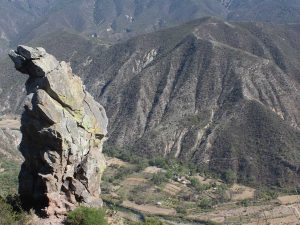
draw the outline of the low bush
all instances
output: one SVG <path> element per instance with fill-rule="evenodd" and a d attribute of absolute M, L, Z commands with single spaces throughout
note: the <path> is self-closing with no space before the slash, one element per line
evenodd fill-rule
<path fill-rule="evenodd" d="M 218 185 L 216 188 L 215 193 L 217 196 L 218 197 L 214 200 L 217 200 L 218 203 L 222 203 L 230 201 L 231 198 L 230 193 L 229 191 L 228 193 L 228 186 L 223 184 L 222 185 Z"/>
<path fill-rule="evenodd" d="M 79 207 L 67 215 L 66 224 L 71 225 L 108 225 L 108 223 L 105 217 L 105 211 L 102 209 L 98 208 L 94 208 L 82 207 L 83 206 Z"/>
<path fill-rule="evenodd" d="M 16 224 L 21 225 L 26 224 L 28 219 L 27 215 L 25 213 L 21 211 L 14 211 L 14 208 L 9 204 L 1 198 L 0 199 L 0 225 L 12 225 Z"/>
<path fill-rule="evenodd" d="M 179 214 L 183 214 L 183 215 L 187 214 L 187 210 L 185 206 L 179 206 L 177 207 L 176 208 L 176 212 Z"/>
<path fill-rule="evenodd" d="M 191 184 L 190 184 L 197 192 L 201 193 L 206 190 L 210 190 L 208 189 L 212 188 L 212 184 L 201 184 L 197 178 L 191 178 L 190 180 Z"/>
<path fill-rule="evenodd" d="M 203 200 L 202 198 L 198 204 L 199 207 L 203 209 L 211 209 L 213 207 L 213 203 L 212 199 L 208 198 L 204 198 Z"/>
<path fill-rule="evenodd" d="M 223 179 L 227 184 L 231 185 L 235 183 L 237 179 L 237 175 L 236 175 L 235 171 L 234 171 L 230 169 L 228 169 L 223 175 Z"/>
<path fill-rule="evenodd" d="M 277 192 L 274 190 L 267 189 L 263 188 L 264 189 L 260 189 L 256 190 L 255 194 L 255 198 L 261 200 L 268 201 L 274 199 L 275 199 L 279 196 L 278 192 Z"/>
<path fill-rule="evenodd" d="M 152 176 L 151 180 L 155 185 L 159 185 L 168 181 L 168 180 L 165 173 L 161 172 L 157 172 L 159 173 L 153 174 L 153 178 Z"/>
<path fill-rule="evenodd" d="M 250 200 L 249 199 L 245 199 L 241 201 L 236 204 L 243 206 L 244 207 L 248 207 L 250 203 Z"/>
<path fill-rule="evenodd" d="M 157 219 L 146 219 L 146 221 L 144 222 L 133 223 L 132 225 L 165 225 L 165 224 Z"/>

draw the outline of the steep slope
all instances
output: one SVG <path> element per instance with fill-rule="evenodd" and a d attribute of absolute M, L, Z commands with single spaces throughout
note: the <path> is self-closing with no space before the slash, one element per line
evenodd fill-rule
<path fill-rule="evenodd" d="M 228 8 L 229 12 L 227 16 L 228 20 L 249 21 L 260 21 L 276 23 L 299 23 L 300 19 L 300 2 L 297 0 L 223 0 L 224 5 Z"/>
<path fill-rule="evenodd" d="M 228 23 L 210 19 L 203 19 L 180 27 L 136 38 L 125 43 L 114 46 L 97 56 L 91 64 L 86 81 L 88 87 L 106 106 L 111 122 L 109 144 L 113 146 L 128 147 L 140 154 L 159 155 L 178 158 L 184 161 L 192 161 L 201 168 L 215 171 L 222 174 L 230 170 L 235 171 L 239 181 L 255 184 L 282 185 L 293 185 L 299 182 L 298 172 L 300 135 L 299 130 L 300 113 L 299 78 L 299 57 L 300 45 L 294 42 L 299 34 L 299 26 L 276 26 L 260 24 L 248 24 Z"/>
<path fill-rule="evenodd" d="M 164 28 L 181 24 L 189 21 L 207 16 L 212 16 L 225 19 L 237 21 L 260 21 L 276 23 L 300 23 L 300 2 L 296 0 L 189 0 L 118 0 L 111 1 L 105 0 L 84 0 L 86 1 L 72 0 L 59 1 L 57 0 L 16 0 L 12 1 L 6 0 L 1 0 L 0 15 L 1 15 L 0 26 L 0 57 L 10 44 L 12 48 L 21 43 L 26 43 L 33 39 L 35 39 L 41 35 L 51 33 L 59 29 L 68 29 L 90 37 L 96 37 L 106 42 L 113 43 L 126 40 L 131 37 L 141 34 L 156 31 Z"/>
<path fill-rule="evenodd" d="M 67 0 L 63 1 L 53 0 L 43 0 L 39 1 L 33 0 L 1 0 L 0 15 L 0 57 L 7 50 L 9 46 L 14 47 L 21 43 L 25 43 L 42 35 L 53 32 L 60 29 L 68 29 L 89 36 L 98 37 L 109 42 L 114 42 L 126 39 L 135 35 L 156 30 L 173 25 L 177 25 L 184 22 L 204 16 L 219 15 L 224 15 L 224 7 L 220 4 L 219 0 L 188 0 L 184 2 L 176 0 L 140 0 L 136 1 L 130 0 L 115 1 L 99 0 L 87 0 L 83 1 L 75 0 Z"/>
<path fill-rule="evenodd" d="M 11 41 L 15 39 L 21 33 L 27 30 L 31 30 L 28 28 L 31 26 L 43 17 L 50 11 L 51 11 L 58 1 L 59 0 L 38 0 L 40 1 L 32 0 L 1 0 L 0 3 L 1 4 L 0 11 L 0 56 L 4 54 L 4 53 L 8 48 Z"/>
<path fill-rule="evenodd" d="M 37 46 L 43 46 L 50 52 L 76 65 L 75 72 L 82 74 L 87 88 L 106 108 L 110 121 L 108 146 L 119 148 L 128 148 L 140 155 L 174 157 L 186 162 L 192 162 L 201 169 L 215 172 L 222 175 L 232 170 L 237 176 L 238 181 L 255 185 L 262 184 L 266 185 L 293 186 L 299 185 L 300 139 L 299 125 L 300 117 L 299 73 L 300 69 L 300 44 L 297 40 L 300 32 L 300 25 L 287 25 L 283 26 L 259 23 L 229 23 L 209 18 L 205 18 L 177 27 L 154 33 L 140 36 L 123 43 L 111 46 L 98 45 L 75 34 L 64 33 L 65 37 L 56 41 L 50 34 L 36 42 Z M 21 91 L 9 72 L 2 76 L 3 84 L 8 83 L 7 79 L 11 79 L 11 84 L 15 84 L 14 95 L 18 96 Z M 13 105 L 17 107 L 15 96 L 6 101 L 8 109 Z M 3 103 L 6 99 L 8 92 L 4 92 L 0 95 Z M 72 40 L 73 45 L 64 44 L 64 40 Z M 67 58 L 65 52 L 73 53 L 74 57 Z M 0 85 L 3 90 L 6 85 Z"/>
<path fill-rule="evenodd" d="M 220 0 L 188 0 L 184 1 L 176 0 L 116 0 L 112 1 L 102 0 L 87 0 L 85 1 L 71 0 L 62 3 L 54 0 L 51 3 L 52 9 L 47 11 L 46 16 L 37 21 L 27 28 L 30 32 L 26 40 L 30 40 L 37 35 L 51 31 L 60 28 L 66 28 L 71 29 L 89 36 L 97 37 L 105 41 L 114 42 L 127 39 L 136 35 L 155 31 L 164 28 L 177 25 L 199 18 L 207 16 L 211 16 L 238 21 L 260 21 L 278 23 L 295 23 L 300 22 L 300 4 L 298 0 L 266 0 L 262 1 L 254 0 L 232 0 L 228 1 Z"/>
<path fill-rule="evenodd" d="M 202 0 L 200 1 L 188 0 L 184 2 L 177 0 L 140 0 L 136 1 L 130 0 L 117 0 L 113 1 L 103 0 L 88 0 L 84 1 L 72 0 L 66 4 L 60 3 L 39 23 L 33 25 L 27 40 L 29 40 L 36 35 L 57 29 L 64 28 L 72 29 L 77 32 L 84 34 L 88 36 L 98 37 L 109 42 L 114 42 L 132 37 L 142 33 L 151 32 L 162 28 L 180 24 L 190 20 L 206 16 L 220 16 L 225 15 L 224 8 L 218 0 Z"/>

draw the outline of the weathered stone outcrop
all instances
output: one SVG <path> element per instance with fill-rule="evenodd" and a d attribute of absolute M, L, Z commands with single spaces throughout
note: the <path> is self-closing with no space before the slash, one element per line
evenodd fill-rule
<path fill-rule="evenodd" d="M 100 184 L 101 176 L 105 167 L 105 159 L 102 153 L 102 145 L 106 138 L 108 121 L 104 108 L 87 92 L 80 78 L 72 73 L 70 65 L 63 61 L 59 62 L 56 58 L 49 54 L 42 48 L 33 48 L 25 46 L 19 46 L 16 51 L 11 51 L 10 56 L 15 64 L 16 69 L 23 73 L 28 74 L 29 78 L 26 83 L 27 97 L 25 104 L 25 110 L 22 116 L 22 123 L 21 130 L 23 135 L 20 149 L 25 159 L 19 177 L 19 192 L 24 205 L 40 209 L 48 215 L 61 215 L 72 209 L 80 203 L 88 205 L 97 206 L 102 204 L 100 197 Z"/>

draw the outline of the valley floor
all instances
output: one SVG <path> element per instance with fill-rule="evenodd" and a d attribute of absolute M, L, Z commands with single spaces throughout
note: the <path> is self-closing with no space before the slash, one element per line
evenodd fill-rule
<path fill-rule="evenodd" d="M 142 217 L 156 217 L 164 221 L 168 224 L 182 225 L 203 224 L 233 224 L 256 225 L 281 225 L 283 224 L 296 225 L 300 223 L 300 195 L 271 194 L 266 190 L 259 190 L 241 185 L 236 184 L 232 185 L 225 184 L 220 180 L 209 178 L 205 178 L 199 175 L 187 176 L 174 179 L 174 177 L 166 180 L 158 184 L 153 182 L 153 178 L 155 174 L 168 173 L 161 168 L 150 166 L 140 171 L 136 171 L 128 173 L 120 178 L 118 173 L 125 170 L 128 171 L 135 166 L 115 158 L 108 159 L 108 167 L 105 173 L 103 184 L 103 197 L 108 206 L 115 209 L 115 216 L 121 217 L 129 221 L 137 221 Z M 195 184 L 190 182 L 193 178 L 197 179 L 203 188 L 195 187 Z"/>
<path fill-rule="evenodd" d="M 178 225 L 211 224 L 225 224 L 264 225 L 295 225 L 300 224 L 300 196 L 295 189 L 293 193 L 280 192 L 266 189 L 257 189 L 237 184 L 231 184 L 225 183 L 221 180 L 200 174 L 196 173 L 191 173 L 173 164 L 174 168 L 169 169 L 149 164 L 144 162 L 132 163 L 127 162 L 115 157 L 107 157 L 107 162 L 108 166 L 103 177 L 102 186 L 102 197 L 108 209 L 108 217 L 111 224 L 116 225 L 130 224 L 148 217 L 154 217 L 159 219 L 167 224 Z M 9 190 L 17 191 L 17 168 L 21 161 L 21 157 L 16 160 L 9 159 L 4 155 L 0 161 L 0 194 L 7 194 Z M 13 131 L 17 132 L 20 126 L 19 120 L 8 118 L 0 120 L 0 129 L 9 133 Z M 16 143 L 20 140 L 7 140 L 7 143 Z M 7 136 L 12 138 L 17 136 Z M 14 150 L 12 152 L 8 154 L 14 154 Z"/>

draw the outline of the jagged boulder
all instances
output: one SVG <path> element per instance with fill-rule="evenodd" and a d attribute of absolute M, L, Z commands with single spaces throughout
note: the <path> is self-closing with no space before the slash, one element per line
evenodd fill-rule
<path fill-rule="evenodd" d="M 42 48 L 33 48 L 19 45 L 16 51 L 11 51 L 9 55 L 15 64 L 16 69 L 21 72 L 30 75 L 26 83 L 27 97 L 21 122 L 22 140 L 20 146 L 20 150 L 25 159 L 19 177 L 19 193 L 25 206 L 32 207 L 39 209 L 47 215 L 62 215 L 76 207 L 79 203 L 97 207 L 102 204 L 100 197 L 100 186 L 101 176 L 105 168 L 105 159 L 102 153 L 102 145 L 106 138 L 108 120 L 104 109 L 86 90 L 80 78 L 72 73 L 70 65 L 65 62 L 60 62 L 53 56 L 49 54 Z"/>

